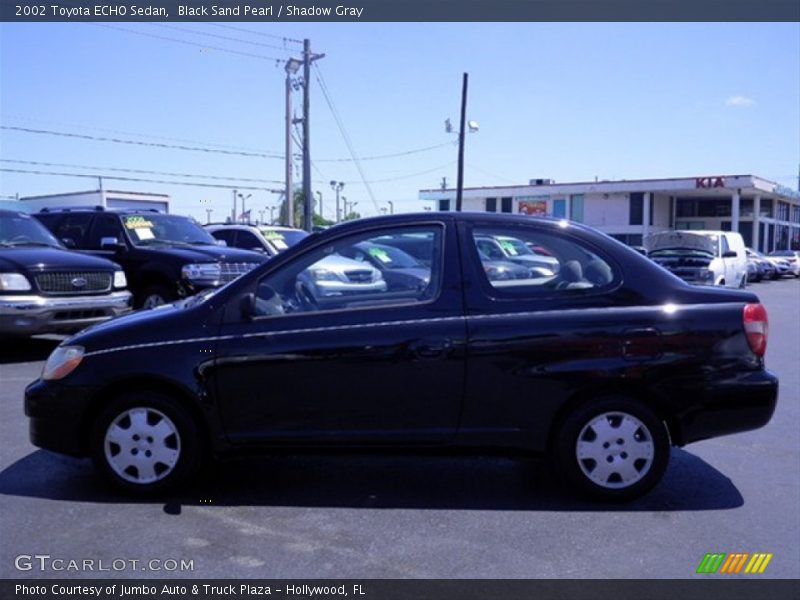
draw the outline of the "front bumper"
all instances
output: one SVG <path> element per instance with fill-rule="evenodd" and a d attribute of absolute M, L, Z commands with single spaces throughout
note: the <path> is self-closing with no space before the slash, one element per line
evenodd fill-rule
<path fill-rule="evenodd" d="M 132 309 L 132 297 L 130 291 L 120 291 L 100 296 L 52 297 L 34 295 L 20 296 L 0 295 L 0 334 L 29 335 L 48 333 L 75 332 L 94 324 L 128 312 Z"/>
<path fill-rule="evenodd" d="M 56 382 L 48 382 L 40 379 L 28 385 L 25 391 L 24 411 L 29 418 L 29 432 L 30 440 L 35 446 L 56 452 L 76 456 L 84 456 L 88 454 L 89 446 L 89 433 L 84 426 L 87 422 L 86 418 L 93 390 L 81 388 L 67 388 Z"/>
<path fill-rule="evenodd" d="M 766 369 L 726 377 L 706 382 L 703 390 L 686 390 L 687 394 L 698 399 L 674 417 L 677 426 L 672 432 L 673 442 L 680 446 L 701 440 L 755 429 L 765 426 L 773 415 L 777 402 L 779 385 L 777 377 Z"/>

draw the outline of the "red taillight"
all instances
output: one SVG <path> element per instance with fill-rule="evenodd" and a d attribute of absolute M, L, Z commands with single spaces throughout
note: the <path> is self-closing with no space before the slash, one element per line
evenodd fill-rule
<path fill-rule="evenodd" d="M 758 356 L 764 356 L 766 350 L 768 334 L 768 319 L 767 312 L 763 305 L 759 304 L 746 304 L 743 311 L 743 324 L 749 346 L 754 353 Z"/>

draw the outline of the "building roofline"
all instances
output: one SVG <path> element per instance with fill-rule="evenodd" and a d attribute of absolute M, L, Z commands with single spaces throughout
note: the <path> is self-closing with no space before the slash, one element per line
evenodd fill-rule
<path fill-rule="evenodd" d="M 110 194 L 124 194 L 142 196 L 150 196 L 158 198 L 169 198 L 170 196 L 166 194 L 162 194 L 145 192 L 126 191 L 118 190 L 104 190 L 94 189 L 96 190 L 91 190 L 53 194 L 48 194 L 36 196 L 21 196 L 19 200 L 29 200 L 49 198 L 54 198 L 66 196 L 71 196 L 91 194 L 95 194 L 103 192 L 107 195 Z"/>
<path fill-rule="evenodd" d="M 538 184 L 524 183 L 513 185 L 484 186 L 472 187 L 465 187 L 463 191 L 472 191 L 506 189 L 563 187 L 587 185 L 604 185 L 640 183 L 667 182 L 686 180 L 690 180 L 709 177 L 710 176 L 706 175 L 701 176 L 696 175 L 692 176 L 661 178 L 629 179 L 567 182 L 557 183 Z M 728 174 L 726 175 L 714 175 L 710 177 L 736 178 L 748 178 L 756 179 L 774 185 L 778 186 L 777 183 L 755 175 L 749 174 Z M 419 193 L 430 193 L 455 192 L 457 188 L 448 188 L 444 190 L 437 188 L 419 190 Z"/>

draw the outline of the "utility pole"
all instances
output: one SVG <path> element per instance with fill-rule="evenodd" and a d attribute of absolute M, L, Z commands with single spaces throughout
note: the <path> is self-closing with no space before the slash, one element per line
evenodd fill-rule
<path fill-rule="evenodd" d="M 300 61 L 294 58 L 290 58 L 286 63 L 285 68 L 286 75 L 285 84 L 285 107 L 286 111 L 285 118 L 285 192 L 287 215 L 287 224 L 290 228 L 294 226 L 294 208 L 292 184 L 292 127 L 293 123 L 292 104 L 292 76 L 296 73 L 300 66 Z"/>
<path fill-rule="evenodd" d="M 303 183 L 304 205 L 304 229 L 309 232 L 312 230 L 313 201 L 311 187 L 310 135 L 310 66 L 313 61 L 323 58 L 325 54 L 311 54 L 310 41 L 307 37 L 304 41 L 303 62 L 303 85 L 304 91 L 303 114 Z"/>
<path fill-rule="evenodd" d="M 466 109 L 468 82 L 468 74 L 464 72 L 463 77 L 460 123 L 458 161 L 456 198 L 456 211 L 460 212 L 462 209 L 464 148 L 464 143 L 466 123 Z"/>

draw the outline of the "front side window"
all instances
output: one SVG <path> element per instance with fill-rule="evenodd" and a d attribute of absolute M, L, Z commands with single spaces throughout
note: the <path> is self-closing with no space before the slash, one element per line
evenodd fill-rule
<path fill-rule="evenodd" d="M 260 280 L 256 291 L 255 316 L 275 316 L 287 314 L 414 304 L 431 301 L 438 296 L 441 284 L 443 231 L 440 226 L 426 226 L 382 230 L 348 236 L 307 253 Z M 417 252 L 431 258 L 427 264 L 405 251 L 404 247 L 413 248 Z"/>
<path fill-rule="evenodd" d="M 582 290 L 594 290 L 608 287 L 619 277 L 609 261 L 570 237 L 532 229 L 510 228 L 477 227 L 472 232 L 486 284 L 502 295 L 520 296 L 559 293 L 571 293 Z M 499 248 L 501 252 L 489 253 L 490 248 Z"/>

